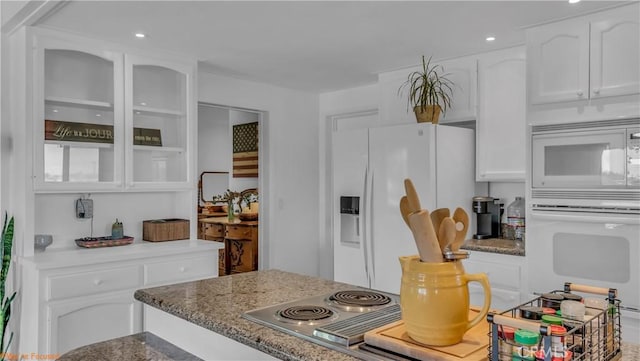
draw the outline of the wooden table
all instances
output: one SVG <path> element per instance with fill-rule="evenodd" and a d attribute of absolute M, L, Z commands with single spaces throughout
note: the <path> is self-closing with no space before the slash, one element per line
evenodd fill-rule
<path fill-rule="evenodd" d="M 205 240 L 211 240 L 225 243 L 224 254 L 220 254 L 219 273 L 222 275 L 254 271 L 258 269 L 258 221 L 242 221 L 238 218 L 230 222 L 227 217 L 213 217 L 200 219 L 199 224 Z"/>

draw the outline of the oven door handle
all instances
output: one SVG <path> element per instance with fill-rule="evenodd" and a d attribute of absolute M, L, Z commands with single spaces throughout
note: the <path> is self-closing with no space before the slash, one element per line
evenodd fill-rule
<path fill-rule="evenodd" d="M 585 223 L 600 223 L 598 222 L 617 224 L 633 224 L 635 225 L 640 224 L 640 217 L 638 217 L 614 214 L 610 214 L 596 215 L 577 212 L 564 212 L 544 211 L 530 210 L 531 217 L 539 220 L 556 221 L 582 222 Z"/>

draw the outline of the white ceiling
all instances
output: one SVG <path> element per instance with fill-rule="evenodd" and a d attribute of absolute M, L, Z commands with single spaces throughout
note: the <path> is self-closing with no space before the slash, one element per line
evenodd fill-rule
<path fill-rule="evenodd" d="M 451 58 L 525 43 L 523 27 L 571 16 L 618 4 L 611 1 L 584 1 L 572 5 L 565 0 L 549 1 L 72 1 L 44 20 L 41 25 L 75 32 L 91 37 L 135 46 L 141 48 L 160 49 L 196 56 L 200 61 L 201 70 L 312 92 L 330 91 L 374 83 L 377 78 L 377 73 L 415 65 L 422 54 L 439 59 Z M 142 40 L 134 38 L 133 33 L 143 31 L 149 36 Z M 490 44 L 483 39 L 490 33 L 498 39 Z"/>

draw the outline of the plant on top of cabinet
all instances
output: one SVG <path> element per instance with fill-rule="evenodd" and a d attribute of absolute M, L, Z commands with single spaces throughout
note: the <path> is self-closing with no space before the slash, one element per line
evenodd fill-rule
<path fill-rule="evenodd" d="M 441 111 L 444 112 L 451 107 L 451 100 L 453 89 L 453 82 L 448 79 L 443 67 L 440 65 L 431 64 L 431 56 L 427 61 L 422 55 L 422 69 L 410 73 L 407 78 L 398 91 L 400 94 L 407 86 L 409 90 L 408 99 L 408 107 L 413 107 L 418 122 L 431 122 L 437 125 L 439 117 Z"/>

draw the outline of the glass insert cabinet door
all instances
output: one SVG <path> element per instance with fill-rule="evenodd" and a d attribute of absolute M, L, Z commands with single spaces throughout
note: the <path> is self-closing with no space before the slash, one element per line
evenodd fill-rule
<path fill-rule="evenodd" d="M 119 188 L 122 183 L 122 160 L 123 150 L 121 144 L 123 136 L 122 98 L 115 95 L 117 89 L 122 89 L 122 55 L 105 51 L 80 49 L 69 44 L 41 39 L 42 46 L 38 48 L 35 65 L 35 76 L 41 83 L 35 88 L 36 96 L 36 114 L 34 148 L 35 155 L 34 184 L 36 189 L 74 189 Z"/>
<path fill-rule="evenodd" d="M 188 146 L 191 137 L 189 124 L 192 110 L 189 105 L 192 70 L 190 66 L 160 61 L 132 55 L 125 55 L 125 63 L 126 95 L 125 100 L 126 146 L 131 150 L 127 152 L 127 183 L 132 188 L 142 184 L 146 187 L 179 185 L 189 181 L 189 155 Z"/>

